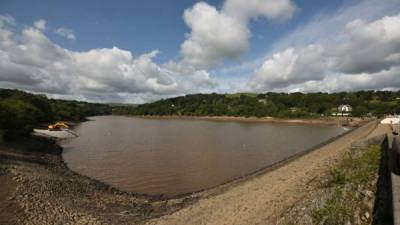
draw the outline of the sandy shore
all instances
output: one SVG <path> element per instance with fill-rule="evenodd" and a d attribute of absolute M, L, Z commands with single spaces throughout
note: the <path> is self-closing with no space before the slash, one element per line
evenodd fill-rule
<path fill-rule="evenodd" d="M 300 119 L 289 119 L 269 117 L 243 117 L 221 116 L 135 116 L 133 117 L 152 119 L 177 119 L 200 120 L 225 121 L 251 122 L 256 122 L 279 123 L 303 124 L 328 125 L 342 125 L 354 127 L 358 126 L 361 123 L 366 121 L 362 119 L 357 117 L 351 117 L 347 118 L 341 117 L 330 117 L 314 119 L 306 119 L 308 118 Z"/>
<path fill-rule="evenodd" d="M 317 186 L 315 182 L 343 157 L 343 156 L 350 148 L 352 143 L 367 137 L 376 127 L 376 122 L 371 122 L 320 148 L 272 171 L 255 177 L 250 180 L 233 185 L 229 187 L 221 193 L 199 200 L 198 202 L 175 213 L 152 220 L 147 223 L 148 225 L 185 224 L 275 224 L 283 211 L 300 200 Z"/>
<path fill-rule="evenodd" d="M 376 122 L 371 122 L 310 153 L 281 166 L 269 172 L 262 172 L 234 182 L 209 190 L 175 199 L 162 200 L 120 191 L 102 183 L 71 171 L 64 164 L 61 157 L 61 148 L 53 142 L 36 137 L 34 141 L 30 140 L 14 145 L 0 147 L 0 180 L 3 185 L 0 191 L 1 224 L 140 224 L 144 223 L 153 224 L 247 224 L 268 223 L 276 220 L 282 210 L 293 204 L 312 188 L 311 182 L 337 161 L 347 150 L 351 143 L 367 136 L 375 127 Z"/>

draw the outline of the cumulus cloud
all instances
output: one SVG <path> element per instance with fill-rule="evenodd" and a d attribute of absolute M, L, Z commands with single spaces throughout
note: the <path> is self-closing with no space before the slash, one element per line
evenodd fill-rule
<path fill-rule="evenodd" d="M 197 91 L 204 92 L 209 92 L 218 86 L 218 81 L 217 83 L 216 79 L 212 78 L 210 74 L 207 70 L 201 70 L 197 69 L 193 66 L 185 63 L 171 61 L 165 64 L 164 63 L 164 68 L 171 74 L 175 76 L 179 76 L 182 77 L 182 75 L 187 78 L 190 78 L 190 82 L 184 81 L 183 82 L 187 83 L 187 88 L 191 85 L 195 85 L 197 87 Z"/>
<path fill-rule="evenodd" d="M 255 71 L 250 79 L 247 86 L 249 90 L 258 91 L 285 90 L 292 90 L 290 89 L 309 91 L 315 90 L 322 91 L 331 91 L 346 90 L 366 88 L 370 89 L 399 88 L 400 75 L 398 77 L 400 58 L 400 14 L 392 16 L 385 16 L 379 19 L 369 22 L 364 20 L 358 19 L 349 22 L 344 26 L 343 31 L 340 36 L 342 40 L 328 44 L 309 45 L 305 47 L 289 48 L 274 54 L 265 61 L 260 68 Z"/>
<path fill-rule="evenodd" d="M 338 63 L 338 70 L 345 73 L 378 72 L 385 69 L 388 69 L 395 64 L 400 63 L 396 57 L 400 52 L 400 14 L 396 16 L 386 17 L 370 23 L 362 20 L 356 20 L 351 22 L 346 25 L 346 31 L 350 37 L 350 41 L 340 45 L 334 50 Z"/>
<path fill-rule="evenodd" d="M 181 47 L 184 62 L 199 67 L 208 68 L 212 66 L 220 64 L 226 59 L 237 59 L 248 49 L 251 33 L 248 27 L 249 20 L 259 17 L 266 17 L 270 19 L 286 19 L 291 17 L 295 9 L 294 4 L 289 0 L 251 0 L 247 1 L 233 0 L 226 0 L 221 10 L 204 2 L 200 2 L 184 12 L 184 21 L 191 30 Z"/>
<path fill-rule="evenodd" d="M 19 88 L 36 92 L 49 93 L 55 96 L 68 98 L 72 96 L 78 99 L 96 101 L 107 101 L 122 100 L 142 102 L 151 99 L 156 99 L 166 96 L 174 96 L 198 91 L 200 87 L 204 88 L 211 87 L 213 84 L 209 75 L 206 71 L 200 71 L 185 68 L 177 63 L 173 71 L 170 64 L 160 65 L 154 62 L 154 58 L 159 54 L 158 50 L 153 51 L 146 54 L 134 56 L 131 52 L 117 47 L 93 49 L 88 51 L 80 52 L 72 51 L 61 47 L 55 44 L 44 35 L 42 27 L 36 24 L 32 27 L 24 28 L 20 33 L 15 31 L 13 20 L 5 17 L 0 17 L 0 87 L 8 87 Z"/>
<path fill-rule="evenodd" d="M 227 0 L 224 5 L 223 8 L 224 13 L 240 20 L 241 21 L 246 22 L 256 17 L 266 17 L 270 19 L 277 20 L 283 20 L 291 18 L 296 8 L 293 2 L 289 0 L 249 0 L 245 1 L 241 0 Z"/>
<path fill-rule="evenodd" d="M 16 23 L 13 17 L 12 17 L 8 15 L 0 15 L 0 27 L 2 27 L 8 25 L 15 25 Z"/>
<path fill-rule="evenodd" d="M 249 44 L 248 41 L 250 33 L 246 25 L 229 16 L 219 12 L 213 7 L 204 2 L 200 2 L 190 9 L 185 11 L 184 16 L 185 23 L 190 27 L 192 31 L 189 35 L 188 39 L 183 43 L 181 47 L 185 62 L 191 64 L 198 66 L 203 66 L 208 67 L 220 62 L 221 59 L 228 58 L 234 59 L 238 57 L 247 49 Z"/>
<path fill-rule="evenodd" d="M 69 29 L 70 28 L 61 27 L 57 29 L 54 32 L 59 35 L 66 38 L 71 40 L 75 40 L 76 38 L 74 33 L 73 30 Z"/>
<path fill-rule="evenodd" d="M 43 31 L 46 29 L 46 21 L 43 19 L 39 19 L 41 20 L 38 20 L 34 22 L 34 26 L 35 28 L 40 30 Z"/>
<path fill-rule="evenodd" d="M 366 73 L 354 74 L 350 76 L 346 74 L 340 74 L 337 76 L 326 76 L 323 80 L 319 81 L 311 81 L 305 82 L 302 86 L 298 87 L 298 91 L 309 92 L 321 91 L 326 92 L 348 91 L 365 90 L 398 90 L 400 86 L 400 67 L 392 67 L 391 69 L 378 72 L 374 73 Z"/>
<path fill-rule="evenodd" d="M 324 59 L 325 51 L 323 47 L 311 45 L 301 49 L 290 48 L 282 52 L 276 53 L 270 59 L 266 60 L 260 68 L 256 70 L 249 84 L 252 88 L 258 90 L 284 87 L 296 83 L 301 83 L 310 80 L 319 80 L 324 78 L 323 74 L 329 65 L 329 59 Z"/>

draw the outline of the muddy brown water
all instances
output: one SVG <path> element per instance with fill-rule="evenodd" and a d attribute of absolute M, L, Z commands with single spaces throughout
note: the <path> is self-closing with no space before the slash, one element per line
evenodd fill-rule
<path fill-rule="evenodd" d="M 321 143 L 346 132 L 346 128 L 334 126 L 244 122 L 166 119 L 150 119 L 114 116 L 91 117 L 92 121 L 85 122 L 76 127 L 75 131 L 80 137 L 62 142 L 64 148 L 63 157 L 68 166 L 73 170 L 109 184 L 120 189 L 137 193 L 156 195 L 162 194 L 169 197 L 213 187 L 264 168 L 303 151 L 313 148 Z"/>

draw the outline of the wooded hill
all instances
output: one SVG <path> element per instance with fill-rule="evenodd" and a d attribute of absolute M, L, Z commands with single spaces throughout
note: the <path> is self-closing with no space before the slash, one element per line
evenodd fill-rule
<path fill-rule="evenodd" d="M 212 116 L 238 116 L 251 117 L 249 116 L 263 117 L 267 116 L 291 118 L 298 117 L 313 117 L 328 116 L 336 112 L 339 105 L 348 104 L 353 107 L 352 116 L 365 116 L 367 115 L 380 116 L 391 113 L 400 113 L 400 91 L 396 92 L 384 91 L 360 91 L 358 92 L 324 93 L 293 93 L 289 94 L 285 93 L 275 93 L 251 94 L 247 93 L 229 94 L 197 94 L 161 100 L 155 102 L 132 107 L 123 107 L 114 109 L 114 114 L 145 115 L 157 115 Z"/>

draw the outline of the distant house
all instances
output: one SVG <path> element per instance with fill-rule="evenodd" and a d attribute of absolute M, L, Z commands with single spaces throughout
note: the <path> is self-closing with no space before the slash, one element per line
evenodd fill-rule
<path fill-rule="evenodd" d="M 334 107 L 332 110 L 333 111 L 332 116 L 349 116 L 351 114 L 352 110 L 352 106 L 345 104 L 341 105 L 336 108 L 336 111 Z"/>
<path fill-rule="evenodd" d="M 338 106 L 336 116 L 349 116 L 351 114 L 352 110 L 352 106 L 351 106 L 347 104 L 343 104 L 343 105 Z"/>
<path fill-rule="evenodd" d="M 345 104 L 346 105 L 340 105 L 338 108 L 338 112 L 341 113 L 351 113 L 352 109 L 353 108 L 349 105 Z"/>

